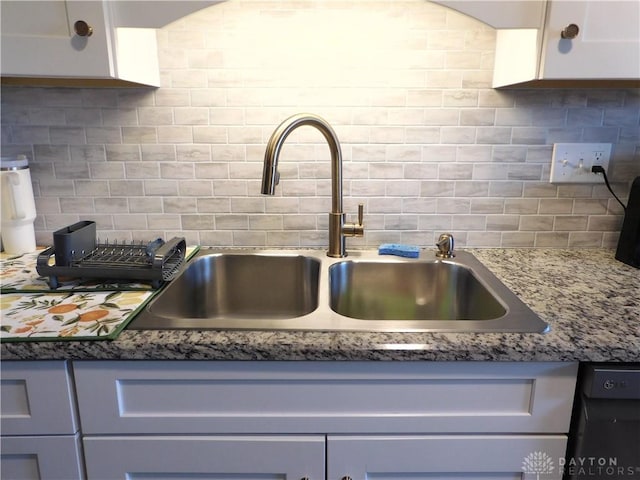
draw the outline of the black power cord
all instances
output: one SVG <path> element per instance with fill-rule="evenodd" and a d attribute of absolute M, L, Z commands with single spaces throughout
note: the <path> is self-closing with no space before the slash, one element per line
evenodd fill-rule
<path fill-rule="evenodd" d="M 605 171 L 603 167 L 599 165 L 594 165 L 591 169 L 592 173 L 596 174 L 600 173 L 603 175 L 605 183 L 608 189 L 618 202 L 619 202 L 623 209 L 626 214 L 626 207 L 617 196 L 613 191 L 610 185 Z"/>

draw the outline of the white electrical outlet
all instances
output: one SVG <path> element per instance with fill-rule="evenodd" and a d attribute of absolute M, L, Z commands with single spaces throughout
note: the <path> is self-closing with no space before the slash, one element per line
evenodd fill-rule
<path fill-rule="evenodd" d="M 611 144 L 607 143 L 556 143 L 553 148 L 550 183 L 601 183 L 603 180 L 601 174 L 595 174 L 591 172 L 592 165 L 600 165 L 607 173 L 611 151 Z"/>

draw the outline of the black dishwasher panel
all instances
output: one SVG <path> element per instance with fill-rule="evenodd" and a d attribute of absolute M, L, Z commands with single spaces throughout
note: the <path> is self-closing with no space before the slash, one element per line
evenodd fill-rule
<path fill-rule="evenodd" d="M 571 429 L 564 469 L 564 480 L 633 480 L 640 480 L 640 363 L 629 364 L 623 363 L 592 363 L 581 365 L 580 369 Z"/>

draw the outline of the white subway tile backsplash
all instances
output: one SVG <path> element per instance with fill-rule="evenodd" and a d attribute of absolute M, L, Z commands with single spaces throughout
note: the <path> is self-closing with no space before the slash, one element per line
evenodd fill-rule
<path fill-rule="evenodd" d="M 385 195 L 388 197 L 415 197 L 420 194 L 421 186 L 421 182 L 416 180 L 405 180 L 400 181 L 394 180 L 390 180 L 386 181 L 386 188 Z"/>
<path fill-rule="evenodd" d="M 185 197 L 193 196 L 196 197 L 208 197 L 213 195 L 213 186 L 211 181 L 205 180 L 180 180 L 178 183 L 178 196 Z"/>
<path fill-rule="evenodd" d="M 539 213 L 544 214 L 571 214 L 573 209 L 573 199 L 548 199 L 540 199 L 539 204 Z"/>
<path fill-rule="evenodd" d="M 105 155 L 107 161 L 120 162 L 137 162 L 141 160 L 140 146 L 136 145 L 105 145 Z"/>
<path fill-rule="evenodd" d="M 470 212 L 470 199 L 454 198 L 438 198 L 437 201 L 436 213 L 452 214 L 456 215 L 461 214 L 465 214 Z"/>
<path fill-rule="evenodd" d="M 214 163 L 197 163 L 193 165 L 194 169 L 194 174 L 195 178 L 202 179 L 223 179 L 230 178 L 229 171 L 229 164 L 220 162 Z"/>
<path fill-rule="evenodd" d="M 569 233 L 563 232 L 537 232 L 535 239 L 535 246 L 541 248 L 567 248 L 569 241 Z"/>
<path fill-rule="evenodd" d="M 159 214 L 163 213 L 162 199 L 155 197 L 141 197 L 134 197 L 129 199 L 129 209 L 131 213 L 138 213 Z M 151 221 L 149 221 L 149 228 L 157 229 L 159 227 L 152 227 Z M 175 226 L 170 228 L 176 228 Z M 169 215 L 166 216 L 170 217 Z"/>
<path fill-rule="evenodd" d="M 51 143 L 50 130 L 47 126 L 31 126 L 15 125 L 11 129 L 3 128 L 3 147 L 7 144 L 28 144 L 32 143 L 39 144 L 47 144 Z"/>
<path fill-rule="evenodd" d="M 495 182 L 490 182 L 489 189 L 489 195 L 496 197 L 522 197 L 523 186 L 523 182 L 507 181 L 497 181 Z"/>
<path fill-rule="evenodd" d="M 130 214 L 128 215 L 116 215 L 113 217 L 114 223 L 114 228 L 117 230 L 133 231 L 134 230 L 146 230 L 149 228 L 147 220 L 147 215 L 139 214 Z"/>
<path fill-rule="evenodd" d="M 212 147 L 208 145 L 176 145 L 176 161 L 195 162 L 208 162 L 213 158 L 212 151 Z M 224 160 L 224 158 L 219 158 L 219 160 Z"/>
<path fill-rule="evenodd" d="M 486 228 L 486 217 L 482 215 L 456 215 L 452 217 L 452 226 L 453 230 L 470 232 L 468 231 L 484 231 Z"/>
<path fill-rule="evenodd" d="M 553 229 L 556 231 L 583 231 L 587 229 L 588 223 L 588 216 L 577 216 L 559 215 L 554 217 L 554 222 Z"/>
<path fill-rule="evenodd" d="M 433 164 L 423 164 L 412 163 L 404 165 L 404 178 L 411 179 L 436 179 L 438 171 L 437 165 Z"/>
<path fill-rule="evenodd" d="M 500 214 L 505 213 L 505 202 L 503 199 L 485 198 L 471 198 L 470 205 L 470 213 L 475 214 Z"/>
<path fill-rule="evenodd" d="M 75 195 L 79 197 L 84 196 L 90 197 L 99 196 L 110 196 L 110 189 L 109 182 L 105 180 L 75 180 Z M 37 212 L 41 211 L 37 207 Z"/>
<path fill-rule="evenodd" d="M 443 107 L 476 107 L 478 104 L 478 90 L 467 89 L 463 90 L 445 90 L 443 93 Z"/>
<path fill-rule="evenodd" d="M 184 197 L 178 197 L 175 196 L 171 197 L 166 197 L 162 199 L 163 207 L 164 212 L 169 213 L 194 213 L 200 211 L 197 206 L 200 199 Z M 207 212 L 206 208 L 203 212 Z M 228 203 L 228 200 L 225 201 Z"/>
<path fill-rule="evenodd" d="M 176 146 L 172 145 L 162 145 L 153 144 L 149 145 L 140 145 L 141 155 L 141 159 L 146 162 L 172 162 L 176 160 Z"/>
<path fill-rule="evenodd" d="M 549 215 L 522 215 L 520 218 L 520 230 L 523 231 L 536 231 L 536 232 L 553 230 L 554 217 Z"/>
<path fill-rule="evenodd" d="M 134 163 L 124 163 L 125 172 L 126 178 L 133 179 L 152 179 L 160 177 L 160 164 L 148 162 L 136 162 Z M 99 167 L 103 167 L 101 164 Z"/>
<path fill-rule="evenodd" d="M 503 127 L 478 127 L 476 130 L 476 143 L 481 144 L 491 144 L 495 145 L 504 144 L 509 144 L 511 140 L 511 136 L 512 132 L 511 128 Z"/>
<path fill-rule="evenodd" d="M 199 235 L 195 235 L 191 232 L 191 236 L 185 238 L 189 238 L 188 243 L 192 245 L 195 244 L 199 244 L 211 246 L 229 246 L 233 245 L 233 231 L 209 230 L 204 230 L 199 232 Z M 176 229 L 177 233 L 183 236 L 183 233 L 178 231 L 180 229 Z"/>
<path fill-rule="evenodd" d="M 125 197 L 128 196 L 134 197 L 144 195 L 144 191 L 143 182 L 138 180 L 110 180 L 108 186 L 109 184 L 109 190 L 106 195 Z"/>
<path fill-rule="evenodd" d="M 95 163 L 87 164 L 90 173 L 90 177 L 94 179 L 122 179 L 126 178 L 125 173 L 125 164 L 118 162 L 106 162 L 104 163 Z"/>
<path fill-rule="evenodd" d="M 518 230 L 520 219 L 520 217 L 516 215 L 487 215 L 486 220 L 486 227 L 488 231 L 511 231 Z"/>
<path fill-rule="evenodd" d="M 192 144 L 194 140 L 193 137 L 193 133 L 191 128 L 186 126 L 157 126 L 157 131 L 158 143 L 181 144 L 179 143 L 186 144 L 184 143 Z"/>
<path fill-rule="evenodd" d="M 114 197 L 104 198 L 99 198 L 99 197 L 94 200 L 95 207 L 95 211 L 101 213 L 105 213 L 120 214 L 129 213 L 129 206 L 127 198 Z"/>
<path fill-rule="evenodd" d="M 432 198 L 419 197 L 417 198 L 401 198 L 401 210 L 397 210 L 403 213 L 419 213 L 423 214 L 428 213 L 435 213 L 437 204 L 436 199 Z M 384 201 L 384 199 L 380 199 L 380 201 Z"/>
<path fill-rule="evenodd" d="M 144 180 L 144 185 L 145 195 L 152 196 L 178 196 L 178 185 L 177 181 L 173 180 Z"/>
<path fill-rule="evenodd" d="M 421 184 L 420 196 L 425 197 L 450 197 L 454 196 L 455 182 L 451 181 L 423 181 Z"/>
<path fill-rule="evenodd" d="M 61 211 L 71 211 L 80 214 L 94 213 L 95 209 L 93 199 L 90 199 L 78 197 L 60 197 L 59 202 Z"/>
<path fill-rule="evenodd" d="M 214 215 L 206 215 L 182 214 L 181 217 L 181 224 L 182 229 L 187 230 L 210 230 L 214 229 Z"/>
<path fill-rule="evenodd" d="M 482 162 L 492 162 L 492 148 L 488 145 L 462 145 L 457 148 L 457 161 L 462 162 L 471 162 L 475 163 Z"/>
<path fill-rule="evenodd" d="M 164 162 L 159 164 L 160 168 L 160 175 L 162 178 L 177 179 L 194 179 L 194 165 L 182 162 Z"/>
<path fill-rule="evenodd" d="M 279 166 L 281 181 L 273 198 L 259 194 L 265 145 L 276 126 L 291 114 L 307 111 L 326 117 L 337 133 L 342 144 L 345 211 L 354 216 L 359 202 L 365 202 L 366 237 L 348 240 L 351 246 L 374 246 L 386 242 L 405 242 L 431 246 L 441 231 L 453 231 L 459 246 L 506 247 L 614 247 L 624 212 L 602 185 L 553 185 L 548 182 L 553 142 L 602 142 L 614 144 L 609 178 L 623 200 L 633 179 L 640 174 L 640 93 L 626 89 L 491 89 L 496 31 L 480 22 L 424 0 L 335 2 L 233 0 L 215 5 L 157 30 L 162 88 L 156 89 L 2 87 L 2 154 L 26 153 L 30 159 L 38 216 L 36 223 L 39 241 L 50 241 L 50 231 L 82 219 L 96 219 L 102 236 L 143 239 L 156 236 L 184 235 L 189 242 L 223 246 L 283 246 L 326 247 L 331 192 L 329 150 L 317 130 L 302 127 L 288 137 Z M 300 49 L 290 38 L 326 38 Z"/>
<path fill-rule="evenodd" d="M 506 198 L 504 201 L 504 214 L 512 214 L 527 215 L 541 213 L 545 212 L 539 212 L 539 202 L 543 201 L 533 198 Z"/>
<path fill-rule="evenodd" d="M 260 246 L 265 245 L 267 236 L 266 233 L 268 232 L 254 231 L 245 231 L 239 230 L 233 232 L 233 245 L 244 247 L 256 247 Z"/>
<path fill-rule="evenodd" d="M 136 144 L 146 144 L 150 143 L 153 144 L 158 142 L 157 128 L 149 127 L 126 126 L 128 127 L 122 127 L 123 143 Z"/>
<path fill-rule="evenodd" d="M 483 181 L 456 181 L 455 186 L 455 196 L 460 197 L 487 197 L 489 188 L 489 182 Z M 469 180 L 471 179 L 469 176 Z"/>
<path fill-rule="evenodd" d="M 590 232 L 579 231 L 575 232 L 570 232 L 569 235 L 568 246 L 571 247 L 580 248 L 599 247 L 603 246 L 603 237 L 602 233 L 594 232 Z"/>
<path fill-rule="evenodd" d="M 388 230 L 406 232 L 406 231 L 417 230 L 418 226 L 418 215 L 404 214 L 401 215 L 395 214 L 391 215 L 384 215 L 384 229 Z"/>
<path fill-rule="evenodd" d="M 404 178 L 404 169 L 402 164 L 394 163 L 370 163 L 369 168 L 369 178 L 376 179 L 393 179 Z"/>
<path fill-rule="evenodd" d="M 587 226 L 587 231 L 605 232 L 609 232 L 619 230 L 622 226 L 622 220 L 620 217 L 612 215 L 589 215 L 589 223 Z"/>
<path fill-rule="evenodd" d="M 227 181 L 223 180 L 212 180 L 213 190 L 213 195 L 221 197 L 246 196 L 249 194 L 246 181 L 238 180 L 231 180 Z"/>
<path fill-rule="evenodd" d="M 523 232 L 513 231 L 511 232 L 503 232 L 501 236 L 501 243 L 503 247 L 510 248 L 526 248 L 535 246 L 535 233 L 531 232 Z"/>
<path fill-rule="evenodd" d="M 438 230 L 448 231 L 452 229 L 453 221 L 453 215 L 443 215 L 440 214 L 436 215 L 418 215 L 418 230 L 425 230 L 429 231 Z"/>
<path fill-rule="evenodd" d="M 472 127 L 443 127 L 441 130 L 441 135 L 440 139 L 442 143 L 449 144 L 474 144 L 476 139 L 476 129 Z"/>
<path fill-rule="evenodd" d="M 52 197 L 73 196 L 75 193 L 75 184 L 73 180 L 62 180 L 48 177 L 44 177 L 38 180 L 38 187 L 41 197 Z"/>
<path fill-rule="evenodd" d="M 438 167 L 438 179 L 443 180 L 471 180 L 473 172 L 473 165 L 469 164 L 448 163 L 446 164 L 440 164 Z"/>
<path fill-rule="evenodd" d="M 155 230 L 161 232 L 168 230 L 181 230 L 181 222 L 180 215 L 174 214 L 151 214 L 146 216 L 147 225 L 150 230 Z"/>
<path fill-rule="evenodd" d="M 54 174 L 56 178 L 63 179 L 86 179 L 90 177 L 88 164 L 78 164 L 75 162 L 66 162 L 54 164 Z"/>
<path fill-rule="evenodd" d="M 606 215 L 608 207 L 608 201 L 605 199 L 580 199 L 582 200 L 575 201 L 573 211 L 574 214 Z"/>

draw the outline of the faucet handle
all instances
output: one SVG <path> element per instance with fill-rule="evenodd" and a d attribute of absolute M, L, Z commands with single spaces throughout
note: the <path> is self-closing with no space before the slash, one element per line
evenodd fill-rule
<path fill-rule="evenodd" d="M 364 228 L 363 224 L 364 212 L 364 204 L 359 202 L 358 209 L 358 223 L 344 223 L 342 226 L 342 234 L 345 236 L 356 237 L 360 237 L 364 235 Z"/>

